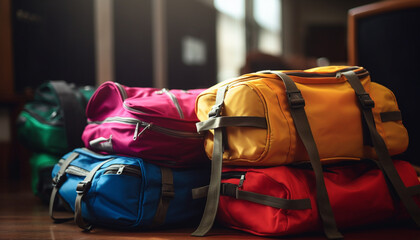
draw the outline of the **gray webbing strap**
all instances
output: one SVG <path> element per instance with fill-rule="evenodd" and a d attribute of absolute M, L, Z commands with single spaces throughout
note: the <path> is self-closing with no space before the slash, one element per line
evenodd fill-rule
<path fill-rule="evenodd" d="M 57 196 L 59 189 L 66 179 L 66 174 L 65 172 L 68 167 L 72 161 L 76 159 L 79 155 L 77 152 L 72 152 L 62 164 L 57 174 L 52 180 L 53 187 L 52 192 L 50 196 L 49 207 L 49 214 L 52 219 L 57 223 L 71 220 L 72 218 L 58 218 L 54 217 L 54 207 Z"/>
<path fill-rule="evenodd" d="M 233 197 L 239 200 L 244 200 L 264 205 L 280 209 L 287 209 L 296 210 L 311 209 L 311 203 L 309 198 L 303 199 L 297 199 L 293 200 L 289 199 L 285 199 L 257 193 L 246 191 L 240 190 L 238 186 L 234 184 L 228 183 L 222 183 L 221 191 L 221 195 Z"/>
<path fill-rule="evenodd" d="M 242 116 L 219 116 L 221 117 L 214 118 L 210 118 L 204 122 L 200 122 L 196 123 L 197 130 L 198 132 L 202 132 L 207 130 L 219 128 L 223 127 L 234 126 L 239 127 L 239 126 L 263 128 L 267 128 L 266 118 L 262 117 Z"/>
<path fill-rule="evenodd" d="M 192 196 L 192 199 L 198 199 L 202 198 L 207 197 L 208 191 L 209 186 L 207 184 L 206 186 L 198 187 L 197 188 L 193 188 L 191 192 Z"/>
<path fill-rule="evenodd" d="M 393 163 L 384 140 L 377 131 L 373 114 L 372 109 L 374 106 L 374 102 L 364 88 L 356 74 L 352 71 L 340 73 L 344 75 L 354 90 L 358 98 L 365 121 L 367 124 L 369 131 L 379 163 L 388 179 L 412 218 L 417 225 L 420 226 L 420 208 L 411 196 L 409 191 L 401 179 Z"/>
<path fill-rule="evenodd" d="M 172 170 L 168 168 L 164 167 L 161 167 L 161 193 L 160 198 L 156 212 L 151 227 L 157 227 L 163 225 L 165 221 L 168 208 L 169 208 L 170 201 L 174 198 L 175 194 L 175 192 L 173 182 L 173 177 Z"/>
<path fill-rule="evenodd" d="M 204 236 L 212 228 L 216 215 L 219 202 L 221 184 L 220 186 L 221 181 L 222 165 L 224 147 L 223 128 L 215 128 L 214 131 L 214 142 L 212 159 L 210 180 L 207 198 L 205 207 L 203 215 L 199 225 L 195 231 L 190 235 L 195 236 Z M 227 85 L 223 87 L 218 89 L 216 96 L 216 103 L 210 112 L 209 115 L 210 118 L 216 118 L 220 116 L 222 105 L 223 107 L 224 97 L 227 89 Z"/>
<path fill-rule="evenodd" d="M 90 188 L 92 183 L 92 180 L 98 170 L 105 164 L 110 161 L 114 159 L 115 158 L 111 158 L 107 160 L 102 162 L 101 162 L 91 170 L 87 176 L 85 177 L 83 181 L 79 182 L 79 183 L 76 188 L 77 195 L 75 201 L 75 210 L 74 219 L 76 224 L 81 228 L 88 231 L 91 230 L 92 226 L 91 224 L 84 221 L 82 214 L 82 202 L 83 198 Z"/>
<path fill-rule="evenodd" d="M 324 232 L 328 239 L 342 239 L 343 237 L 337 228 L 334 215 L 330 203 L 324 180 L 321 162 L 319 156 L 318 150 L 315 142 L 312 133 L 305 110 L 304 111 L 305 102 L 300 91 L 292 79 L 282 72 L 270 72 L 275 74 L 283 80 L 286 88 L 286 92 L 289 102 L 290 110 L 297 132 L 305 147 L 309 156 L 310 162 L 314 171 L 316 184 L 317 205 L 321 220 L 323 224 Z"/>
<path fill-rule="evenodd" d="M 228 183 L 221 183 L 221 195 L 233 197 L 239 200 L 244 200 L 268 206 L 280 209 L 291 209 L 296 210 L 311 209 L 311 203 L 309 198 L 303 199 L 287 199 L 275 197 L 268 195 L 256 193 L 248 191 L 240 190 L 238 186 L 234 184 Z M 205 186 L 193 189 L 192 188 L 192 193 L 193 199 L 197 199 L 202 198 L 207 196 L 208 186 Z"/>

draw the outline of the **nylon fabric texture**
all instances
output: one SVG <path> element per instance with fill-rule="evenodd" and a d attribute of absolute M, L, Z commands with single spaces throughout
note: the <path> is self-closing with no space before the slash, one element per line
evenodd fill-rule
<path fill-rule="evenodd" d="M 205 199 L 192 199 L 192 189 L 207 185 L 209 181 L 209 169 L 205 168 L 195 169 L 171 169 L 172 173 L 171 177 L 173 189 L 168 192 L 167 184 L 162 182 L 161 167 L 144 161 L 140 158 L 114 155 L 102 155 L 83 148 L 78 148 L 64 156 L 60 162 L 53 167 L 52 177 L 58 193 L 76 214 L 81 214 L 80 222 L 92 225 L 116 229 L 137 230 L 159 227 L 182 226 L 187 226 L 198 221 L 204 209 Z M 166 198 L 169 204 L 166 209 L 159 225 L 155 225 L 154 219 L 159 207 L 160 198 Z M 65 161 L 72 156 L 77 156 L 66 166 Z M 64 164 L 65 168 L 63 176 L 59 176 L 60 169 Z M 81 199 L 79 203 L 81 207 L 77 209 L 77 196 Z M 88 175 L 93 177 L 90 181 L 84 182 Z M 54 204 L 53 199 L 49 204 Z M 98 167 L 98 171 L 93 171 Z M 163 197 L 165 193 L 169 195 Z M 84 228 L 87 226 L 79 226 Z"/>
<path fill-rule="evenodd" d="M 223 172 L 222 184 L 230 183 L 235 185 L 238 190 L 267 195 L 287 200 L 309 199 L 312 207 L 305 209 L 280 209 L 244 200 L 237 199 L 233 196 L 227 196 L 222 193 L 220 198 L 217 219 L 222 225 L 261 236 L 280 236 L 323 231 L 316 204 L 316 193 L 313 172 L 310 168 L 303 168 L 298 166 L 282 166 L 263 168 L 224 167 Z M 353 162 L 347 164 L 327 167 L 324 173 L 326 186 L 328 190 L 331 204 L 338 227 L 344 229 L 378 223 L 392 222 L 407 219 L 409 216 L 399 202 L 395 203 L 382 172 L 373 162 Z M 394 160 L 394 164 L 405 185 L 413 190 L 412 192 L 417 204 L 420 206 L 420 183 L 412 166 L 407 162 L 399 160 Z M 250 217 L 249 209 L 252 209 L 252 217 Z M 244 180 L 240 181 L 242 174 Z"/>
<path fill-rule="evenodd" d="M 371 81 L 370 77 L 367 71 L 361 67 L 337 66 L 327 66 L 307 70 L 283 71 L 295 82 L 305 101 L 305 109 L 319 153 L 321 161 L 325 163 L 345 160 L 358 160 L 366 158 L 377 158 L 374 149 L 364 142 L 364 131 L 362 121 L 362 117 L 354 91 L 344 77 L 337 78 L 336 74 L 341 71 L 352 70 L 357 73 L 362 84 L 376 104 L 373 110 L 376 127 L 386 144 L 391 155 L 396 155 L 405 151 L 408 145 L 408 134 L 401 120 L 383 122 L 380 117 L 381 113 L 398 112 L 399 110 L 394 94 L 384 86 Z M 195 110 L 199 119 L 203 122 L 209 119 L 208 115 L 215 102 L 217 89 L 227 84 L 228 88 L 225 96 L 221 116 L 247 116 L 262 117 L 267 120 L 267 129 L 251 127 L 226 127 L 227 150 L 223 153 L 223 164 L 228 165 L 253 166 L 274 166 L 309 160 L 307 153 L 297 133 L 290 113 L 288 100 L 284 85 L 275 74 L 266 74 L 261 72 L 247 74 L 235 79 L 224 81 L 202 92 L 197 98 Z M 204 144 L 207 155 L 211 158 L 213 149 L 213 129 L 206 132 Z"/>
<path fill-rule="evenodd" d="M 199 121 L 194 110 L 195 97 L 205 89 L 180 90 L 176 89 L 171 90 L 151 88 L 129 87 L 113 82 L 106 82 L 99 87 L 88 103 L 86 112 L 88 120 L 88 124 L 83 132 L 82 137 L 85 147 L 104 154 L 112 154 L 116 153 L 140 158 L 153 163 L 169 167 L 191 167 L 209 163 L 209 161 L 202 147 L 204 139 L 202 134 L 197 133 L 195 124 Z"/>

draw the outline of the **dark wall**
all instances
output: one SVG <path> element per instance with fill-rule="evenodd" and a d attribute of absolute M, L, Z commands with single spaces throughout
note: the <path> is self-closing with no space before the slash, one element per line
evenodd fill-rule
<path fill-rule="evenodd" d="M 82 85 L 87 84 L 93 85 L 95 81 L 94 43 L 93 0 L 45 0 L 41 1 L 25 0 L 13 0 L 12 7 L 13 40 L 15 87 L 17 93 L 23 92 L 25 88 L 31 87 L 32 88 L 47 80 L 64 80 Z"/>
<path fill-rule="evenodd" d="M 114 52 L 115 74 L 115 80 L 120 83 L 130 86 L 145 87 L 153 87 L 153 50 L 152 39 L 153 35 L 152 30 L 152 11 L 151 0 L 118 0 L 114 2 Z"/>
<path fill-rule="evenodd" d="M 197 1 L 185 0 L 178 0 L 176 1 L 166 1 L 167 6 L 166 11 L 167 28 L 168 60 L 168 78 L 169 88 L 179 88 L 183 89 L 194 88 L 206 88 L 216 83 L 217 79 L 216 36 L 216 10 L 210 6 Z"/>
<path fill-rule="evenodd" d="M 17 93 L 21 93 L 28 87 L 34 88 L 46 80 L 64 80 L 78 84 L 95 84 L 95 48 L 94 9 L 93 0 L 45 0 L 41 1 L 23 0 L 15 0 L 12 7 L 13 23 L 13 28 L 15 88 Z M 208 87 L 216 83 L 216 12 L 214 8 L 199 1 L 178 0 L 165 2 L 166 35 L 167 51 L 166 59 L 168 83 L 166 87 L 173 88 L 191 88 Z M 119 0 L 113 2 L 114 79 L 118 82 L 129 86 L 146 87 L 154 87 L 153 60 L 153 31 L 152 0 Z M 194 60 L 197 53 L 197 42 L 201 58 L 198 62 Z M 188 51 L 192 61 L 185 61 L 185 51 Z M 186 48 L 185 42 L 191 43 Z"/>
<path fill-rule="evenodd" d="M 418 71 L 420 64 L 420 8 L 408 9 L 359 19 L 357 23 L 357 45 L 358 65 L 365 67 L 370 73 L 373 81 L 380 83 L 391 89 L 394 93 L 398 102 L 403 118 L 403 122 L 407 129 L 409 134 L 409 147 L 406 153 L 402 157 L 410 161 L 420 164 L 420 160 L 417 153 L 420 148 L 420 128 L 418 122 L 418 110 L 416 97 L 418 94 L 418 89 L 420 77 Z"/>

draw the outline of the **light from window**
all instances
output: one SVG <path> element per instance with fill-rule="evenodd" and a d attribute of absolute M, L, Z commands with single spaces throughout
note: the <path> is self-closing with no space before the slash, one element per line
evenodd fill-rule
<path fill-rule="evenodd" d="M 245 15 L 245 4 L 244 0 L 214 0 L 214 5 L 219 12 L 220 10 L 220 12 L 236 19 L 243 19 Z"/>
<path fill-rule="evenodd" d="M 253 14 L 256 21 L 262 28 L 275 32 L 279 32 L 281 28 L 280 25 L 281 9 L 281 5 L 279 0 L 254 0 L 254 10 Z"/>
<path fill-rule="evenodd" d="M 254 0 L 254 13 L 253 11 L 254 18 L 260 28 L 258 32 L 258 49 L 263 52 L 275 55 L 281 55 L 282 51 L 281 42 L 281 4 L 280 0 Z"/>
<path fill-rule="evenodd" d="M 240 70 L 244 63 L 246 55 L 245 34 L 245 4 L 244 0 L 215 0 L 214 3 L 216 8 L 219 12 L 216 25 L 217 33 L 217 40 L 218 72 L 217 80 L 220 82 L 230 78 L 239 76 Z"/>

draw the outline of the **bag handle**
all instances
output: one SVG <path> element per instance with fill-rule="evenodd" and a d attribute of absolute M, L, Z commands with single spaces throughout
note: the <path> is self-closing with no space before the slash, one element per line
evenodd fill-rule
<path fill-rule="evenodd" d="M 170 201 L 174 198 L 175 194 L 175 192 L 173 182 L 173 177 L 172 170 L 168 168 L 164 167 L 160 167 L 161 173 L 161 192 L 158 207 L 152 222 L 152 228 L 160 226 L 164 224 L 166 217 L 167 211 L 169 207 Z"/>
<path fill-rule="evenodd" d="M 269 72 L 278 76 L 284 82 L 286 89 L 286 94 L 289 102 L 290 112 L 292 116 L 296 130 L 304 145 L 307 152 L 315 175 L 316 187 L 316 195 L 318 211 L 323 224 L 324 232 L 328 239 L 341 239 L 343 238 L 342 234 L 338 231 L 325 184 L 324 179 L 323 172 L 318 150 L 315 142 L 305 110 L 304 111 L 305 102 L 301 93 L 291 78 L 284 73 L 280 72 Z"/>
<path fill-rule="evenodd" d="M 386 145 L 383 139 L 376 129 L 375 121 L 372 110 L 374 106 L 374 102 L 364 88 L 356 74 L 352 71 L 337 74 L 337 78 L 344 76 L 354 90 L 359 102 L 363 117 L 363 118 L 367 125 L 374 148 L 378 158 L 378 163 L 385 175 L 388 179 L 412 218 L 417 225 L 420 226 L 420 207 L 415 202 L 411 195 L 410 191 L 404 184 L 394 166 Z"/>
<path fill-rule="evenodd" d="M 69 150 L 83 146 L 83 143 L 81 139 L 81 136 L 85 126 L 86 126 L 86 119 L 85 112 L 83 108 L 77 99 L 76 95 L 73 89 L 64 81 L 50 81 L 50 83 L 57 96 L 58 97 L 63 116 L 68 146 Z"/>
<path fill-rule="evenodd" d="M 50 197 L 49 206 L 49 213 L 50 217 L 54 220 L 55 223 L 64 222 L 70 220 L 74 218 L 56 218 L 54 215 L 54 210 L 55 202 L 57 198 L 57 194 L 61 186 L 66 180 L 66 174 L 65 172 L 68 167 L 72 161 L 76 159 L 79 155 L 78 153 L 74 152 L 72 152 L 63 163 L 61 167 L 56 176 L 52 179 L 52 183 L 53 187 Z"/>
<path fill-rule="evenodd" d="M 206 203 L 202 218 L 199 225 L 195 231 L 190 235 L 195 236 L 203 236 L 207 234 L 213 226 L 216 215 L 219 202 L 221 182 L 222 164 L 224 147 L 223 128 L 214 128 L 214 141 L 212 161 L 211 168 L 211 173 L 207 197 Z M 228 87 L 227 85 L 218 89 L 216 96 L 216 100 L 215 104 L 209 113 L 209 118 L 216 118 L 220 116 L 222 105 L 223 107 L 224 97 Z"/>
<path fill-rule="evenodd" d="M 83 198 L 90 188 L 91 187 L 93 178 L 98 170 L 105 164 L 114 159 L 115 158 L 111 158 L 109 159 L 101 162 L 92 169 L 84 179 L 83 181 L 79 182 L 76 188 L 76 191 L 77 195 L 75 201 L 75 207 L 74 220 L 75 222 L 78 226 L 86 231 L 90 231 L 91 230 L 93 226 L 89 223 L 84 220 L 82 214 L 82 202 Z"/>

